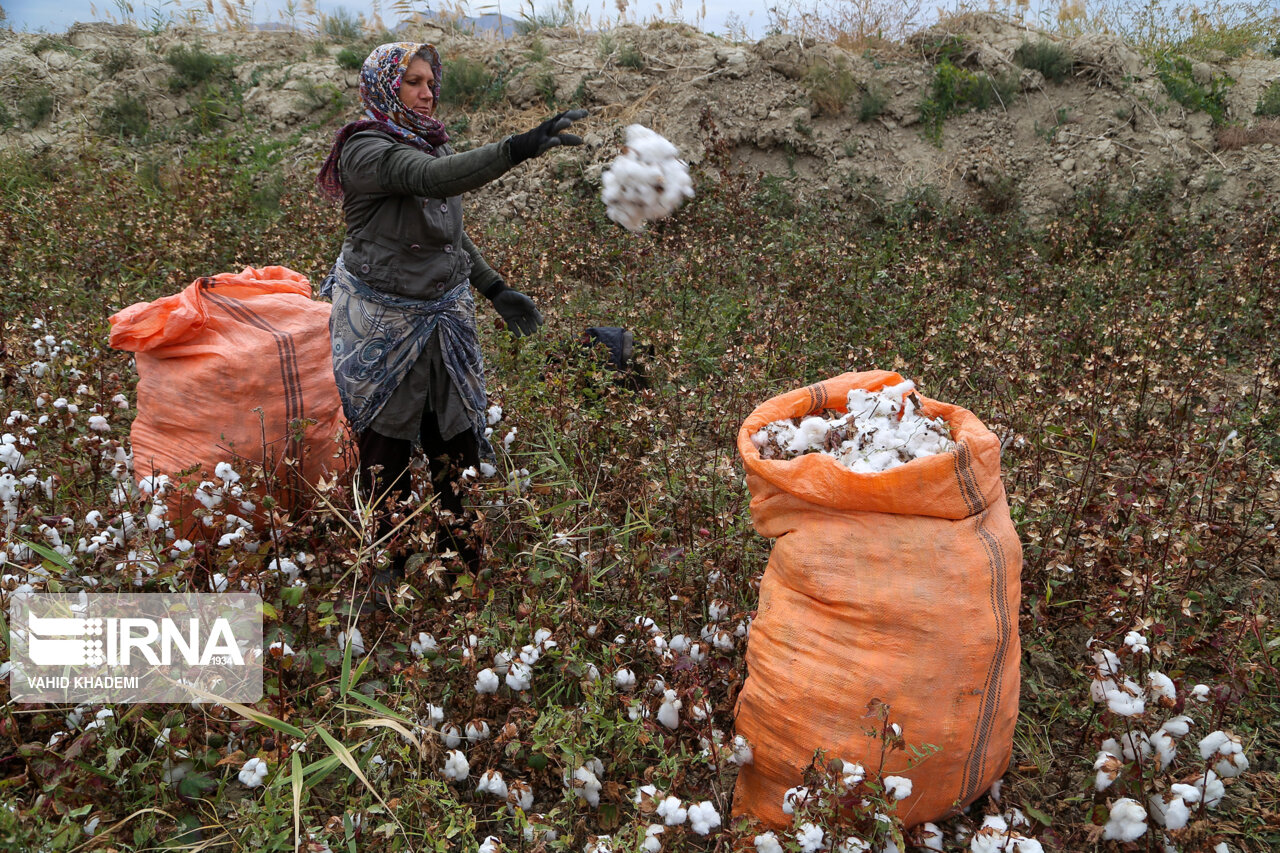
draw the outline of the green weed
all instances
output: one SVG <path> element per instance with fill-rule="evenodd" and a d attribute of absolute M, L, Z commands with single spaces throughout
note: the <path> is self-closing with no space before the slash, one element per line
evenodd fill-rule
<path fill-rule="evenodd" d="M 353 12 L 343 6 L 339 6 L 331 13 L 322 15 L 320 19 L 320 25 L 321 33 L 332 43 L 349 43 L 359 40 L 365 35 L 366 21 L 363 14 Z"/>
<path fill-rule="evenodd" d="M 103 107 L 99 117 L 99 131 L 106 135 L 123 139 L 142 139 L 147 135 L 150 126 L 148 112 L 145 102 L 140 99 L 124 93 L 119 92 L 114 95 L 111 103 Z"/>
<path fill-rule="evenodd" d="M 948 59 L 944 59 L 935 66 L 929 93 L 920 105 L 920 111 L 926 134 L 937 144 L 941 143 L 942 123 L 950 116 L 974 110 L 982 110 L 997 105 L 1003 106 L 1009 104 L 1018 91 L 1016 77 L 1009 75 L 993 78 L 982 72 L 972 72 L 955 66 Z"/>
<path fill-rule="evenodd" d="M 457 105 L 471 109 L 495 104 L 502 100 L 505 89 L 505 81 L 502 75 L 490 72 L 484 63 L 464 57 L 459 57 L 451 61 L 442 81 L 441 99 L 444 103 Z"/>
<path fill-rule="evenodd" d="M 1280 78 L 1272 82 L 1260 97 L 1254 113 L 1259 116 L 1271 117 L 1280 116 Z"/>
<path fill-rule="evenodd" d="M 645 59 L 642 53 L 634 44 L 629 43 L 622 46 L 617 52 L 615 60 L 616 64 L 620 67 L 638 71 L 645 67 Z"/>
<path fill-rule="evenodd" d="M 1024 42 L 1015 50 L 1013 58 L 1020 66 L 1038 71 L 1048 80 L 1055 83 L 1060 83 L 1072 73 L 1073 61 L 1069 48 L 1044 39 Z"/>
<path fill-rule="evenodd" d="M 1197 82 L 1193 73 L 1191 60 L 1184 56 L 1161 54 L 1156 57 L 1155 65 L 1156 73 L 1170 98 L 1189 110 L 1208 113 L 1216 127 L 1226 123 L 1227 102 L 1226 93 L 1234 82 L 1231 78 L 1225 76 L 1215 77 L 1207 84 Z"/>
<path fill-rule="evenodd" d="M 804 83 L 809 100 L 819 115 L 837 115 L 842 113 L 855 94 L 859 91 L 859 86 L 847 64 L 842 63 L 833 68 L 824 63 L 818 63 L 811 66 L 805 75 Z"/>
<path fill-rule="evenodd" d="M 186 91 L 225 77 L 231 66 L 231 58 L 226 56 L 211 54 L 204 50 L 198 42 L 189 46 L 184 44 L 172 47 L 165 58 L 174 71 L 168 81 L 170 90 L 174 92 Z"/>
<path fill-rule="evenodd" d="M 368 53 L 349 47 L 343 47 L 335 56 L 336 63 L 341 67 L 348 70 L 360 70 Z M 453 68 L 453 64 L 451 64 L 451 72 Z"/>
<path fill-rule="evenodd" d="M 29 91 L 20 98 L 17 108 L 18 114 L 29 128 L 34 128 L 40 126 L 54 111 L 54 99 L 51 93 L 43 91 Z"/>

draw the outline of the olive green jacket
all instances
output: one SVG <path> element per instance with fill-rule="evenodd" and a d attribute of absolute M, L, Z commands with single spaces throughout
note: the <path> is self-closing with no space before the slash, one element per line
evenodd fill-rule
<path fill-rule="evenodd" d="M 467 279 L 486 296 L 501 281 L 463 230 L 462 194 L 480 187 L 513 168 L 507 140 L 457 154 L 445 145 L 443 155 L 435 157 L 373 129 L 352 135 L 341 150 L 340 167 L 347 232 L 342 251 L 345 267 L 376 290 L 419 299 L 436 299 Z"/>

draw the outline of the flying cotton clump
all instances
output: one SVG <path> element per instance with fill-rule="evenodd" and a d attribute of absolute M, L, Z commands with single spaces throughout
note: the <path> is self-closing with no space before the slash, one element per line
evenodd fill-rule
<path fill-rule="evenodd" d="M 640 232 L 647 221 L 664 218 L 676 210 L 685 199 L 693 196 L 692 182 L 685 162 L 679 159 L 676 147 L 656 132 L 637 124 L 626 127 L 626 145 L 622 152 L 602 174 L 602 198 L 609 218 L 634 232 Z"/>
<path fill-rule="evenodd" d="M 847 394 L 845 413 L 831 412 L 769 423 L 750 437 L 763 459 L 791 459 L 809 453 L 820 453 L 835 457 L 842 465 L 857 473 L 881 473 L 916 459 L 952 451 L 955 447 L 947 423 L 941 418 L 927 418 L 919 413 L 921 402 L 910 380 L 873 392 L 855 388 Z"/>

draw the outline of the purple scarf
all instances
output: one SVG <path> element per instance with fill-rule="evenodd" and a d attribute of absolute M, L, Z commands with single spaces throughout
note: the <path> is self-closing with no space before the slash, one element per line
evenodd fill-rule
<path fill-rule="evenodd" d="M 366 118 L 349 123 L 337 131 L 332 148 L 318 175 L 317 182 L 324 193 L 337 200 L 343 196 L 339 163 L 342 149 L 349 137 L 358 132 L 375 129 L 393 136 L 427 153 L 433 154 L 450 139 L 443 124 L 433 117 L 426 117 L 405 108 L 399 97 L 401 80 L 411 61 L 420 50 L 428 50 L 434 78 L 432 89 L 435 102 L 439 102 L 443 69 L 438 53 L 433 45 L 402 42 L 385 44 L 375 48 L 365 60 L 361 70 L 359 92 Z"/>

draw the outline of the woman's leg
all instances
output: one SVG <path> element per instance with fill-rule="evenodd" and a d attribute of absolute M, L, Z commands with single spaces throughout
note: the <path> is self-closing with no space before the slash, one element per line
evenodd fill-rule
<path fill-rule="evenodd" d="M 410 441 L 383 436 L 372 429 L 368 429 L 358 435 L 359 467 L 362 497 L 367 501 L 378 501 L 374 516 L 377 520 L 376 537 L 380 540 L 394 528 L 391 521 L 392 507 L 409 496 L 409 466 L 412 445 Z M 392 559 L 391 573 L 395 577 L 403 577 L 406 556 L 399 555 Z"/>
<path fill-rule="evenodd" d="M 474 514 L 465 510 L 458 489 L 461 471 L 469 467 L 478 467 L 480 462 L 478 445 L 473 432 L 469 429 L 449 439 L 441 437 L 435 412 L 425 412 L 422 424 L 421 437 L 431 473 L 432 485 L 440 507 L 453 516 L 447 520 L 443 545 L 457 552 L 462 563 L 472 572 L 480 570 L 480 544 L 476 542 L 472 528 L 476 519 Z"/>

